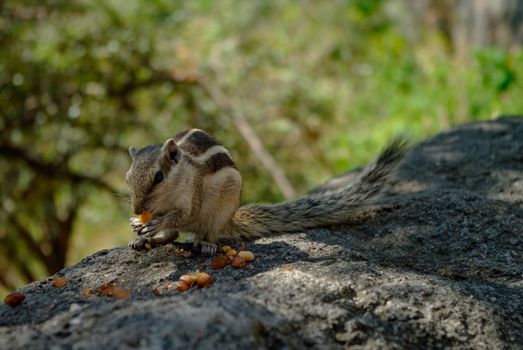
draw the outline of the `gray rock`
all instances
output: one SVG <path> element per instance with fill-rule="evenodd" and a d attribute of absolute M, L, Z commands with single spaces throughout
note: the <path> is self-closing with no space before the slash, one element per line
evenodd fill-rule
<path fill-rule="evenodd" d="M 27 299 L 16 308 L 0 305 L 0 349 L 142 349 L 213 348 L 342 349 L 417 349 L 440 348 L 478 349 L 522 349 L 523 342 L 523 118 L 505 117 L 493 121 L 468 124 L 438 135 L 414 147 L 402 163 L 383 196 L 350 224 L 264 238 L 245 244 L 257 256 L 250 269 L 209 270 L 210 259 L 198 256 L 183 257 L 172 244 L 141 253 L 122 248 L 101 251 L 60 272 L 69 281 L 64 288 L 53 288 L 49 279 L 32 283 L 21 289 Z M 157 297 L 152 290 L 197 269 L 209 272 L 216 282 L 209 288 L 194 288 L 184 293 L 171 290 Z M 124 301 L 102 296 L 82 296 L 81 291 L 110 282 L 132 291 L 132 297 Z M 349 173 L 322 186 L 318 190 L 335 187 L 352 180 L 353 174 Z"/>

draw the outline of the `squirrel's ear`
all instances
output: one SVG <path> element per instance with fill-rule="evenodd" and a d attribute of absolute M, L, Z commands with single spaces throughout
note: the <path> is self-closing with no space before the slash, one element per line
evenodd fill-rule
<path fill-rule="evenodd" d="M 129 154 L 133 160 L 133 158 L 134 158 L 137 152 L 135 147 L 131 146 L 130 146 L 128 150 Z"/>
<path fill-rule="evenodd" d="M 174 139 L 171 138 L 166 141 L 165 142 L 162 147 L 162 152 L 165 160 L 169 162 L 173 162 L 177 163 L 180 157 L 178 147 Z"/>

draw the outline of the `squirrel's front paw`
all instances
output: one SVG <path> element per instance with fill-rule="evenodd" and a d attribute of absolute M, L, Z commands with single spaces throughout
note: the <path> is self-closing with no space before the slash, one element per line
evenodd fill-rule
<path fill-rule="evenodd" d="M 152 232 L 156 230 L 158 226 L 158 220 L 154 219 L 146 223 L 145 224 L 141 222 L 139 218 L 133 217 L 134 218 L 130 218 L 130 224 L 133 232 L 134 232 L 141 236 L 142 235 Z"/>

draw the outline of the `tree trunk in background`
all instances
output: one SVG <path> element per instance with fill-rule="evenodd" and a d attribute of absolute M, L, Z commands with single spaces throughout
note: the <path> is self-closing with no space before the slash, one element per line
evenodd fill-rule
<path fill-rule="evenodd" d="M 416 28 L 431 27 L 436 26 L 441 33 L 450 40 L 450 44 L 458 59 L 465 58 L 466 52 L 473 47 L 495 46 L 507 49 L 521 48 L 523 42 L 523 0 L 489 0 L 455 1 L 422 0 L 420 1 L 403 1 L 404 5 L 409 9 L 417 24 Z"/>

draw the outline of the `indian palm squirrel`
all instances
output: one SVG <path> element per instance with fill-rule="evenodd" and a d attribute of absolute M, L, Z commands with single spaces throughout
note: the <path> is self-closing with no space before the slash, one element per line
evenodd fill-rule
<path fill-rule="evenodd" d="M 177 239 L 180 231 L 193 232 L 196 238 L 195 242 L 203 254 L 211 255 L 216 252 L 218 239 L 253 238 L 280 232 L 294 232 L 317 227 L 350 222 L 356 210 L 369 203 L 382 188 L 391 172 L 407 151 L 408 143 L 403 137 L 396 137 L 384 148 L 375 161 L 363 169 L 352 183 L 342 188 L 317 194 L 306 195 L 290 201 L 276 204 L 252 204 L 240 206 L 240 196 L 242 185 L 242 177 L 229 152 L 213 136 L 199 129 L 191 129 L 179 133 L 162 144 L 150 145 L 138 150 L 133 147 L 128 148 L 132 162 L 125 178 L 130 190 L 132 209 L 136 215 L 146 212 L 154 214 L 154 219 L 144 224 L 137 218 L 131 218 L 131 226 L 139 237 L 128 244 L 134 249 L 139 250 L 145 247 L 167 244 Z"/>

